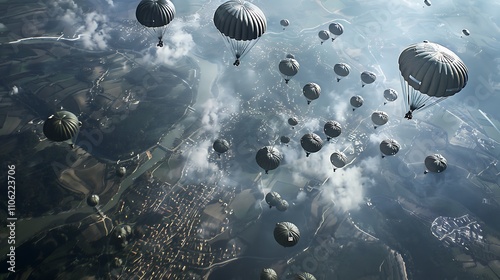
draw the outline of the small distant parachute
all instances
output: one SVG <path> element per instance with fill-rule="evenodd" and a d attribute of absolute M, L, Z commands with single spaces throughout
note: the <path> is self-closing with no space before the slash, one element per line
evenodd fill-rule
<path fill-rule="evenodd" d="M 467 29 L 463 29 L 462 32 L 465 36 L 469 36 L 470 34 L 469 30 Z"/>
<path fill-rule="evenodd" d="M 402 51 L 398 60 L 402 87 L 408 112 L 406 113 L 405 118 L 411 119 L 414 111 L 429 107 L 459 92 L 466 86 L 468 78 L 468 70 L 466 66 L 458 56 L 450 50 L 438 44 L 425 41 L 424 42 L 411 45 Z"/>
<path fill-rule="evenodd" d="M 298 119 L 295 117 L 290 117 L 288 120 L 288 124 L 292 126 L 292 129 L 294 129 L 294 125 L 295 127 L 298 123 Z"/>
<path fill-rule="evenodd" d="M 429 0 L 424 0 L 425 5 L 430 6 L 431 6 L 431 1 Z"/>
<path fill-rule="evenodd" d="M 48 117 L 43 126 L 43 132 L 47 139 L 57 142 L 71 141 L 71 145 L 74 146 L 75 141 L 80 129 L 82 124 L 74 114 L 70 112 L 66 111 L 60 111 Z"/>
<path fill-rule="evenodd" d="M 314 83 L 310 82 L 312 83 L 307 83 L 303 88 L 303 95 L 306 97 L 308 106 L 311 102 L 311 101 L 315 100 L 318 98 L 319 98 L 321 92 L 321 88 L 318 84 Z"/>
<path fill-rule="evenodd" d="M 116 169 L 117 176 L 118 175 L 120 177 L 122 177 L 126 175 L 126 167 L 122 166 Z"/>
<path fill-rule="evenodd" d="M 345 154 L 344 153 L 340 151 L 335 151 L 337 152 L 332 153 L 330 157 L 330 161 L 334 167 L 333 171 L 334 171 L 335 173 L 336 169 L 344 167 L 347 163 L 347 158 Z"/>
<path fill-rule="evenodd" d="M 312 274 L 305 272 L 300 273 L 296 274 L 296 275 L 294 279 L 295 280 L 316 280 L 315 276 L 312 275 Z"/>
<path fill-rule="evenodd" d="M 280 139 L 281 143 L 286 144 L 288 144 L 289 143 L 291 139 L 287 136 L 281 136 Z"/>
<path fill-rule="evenodd" d="M 374 125 L 375 130 L 378 126 L 381 126 L 387 123 L 389 119 L 389 117 L 387 113 L 382 111 L 374 111 L 371 116 L 371 119 L 374 124 Z"/>
<path fill-rule="evenodd" d="M 385 97 L 386 101 L 391 102 L 395 101 L 398 97 L 398 95 L 397 91 L 391 88 L 387 88 L 389 89 L 384 90 L 384 99 Z M 386 102 L 384 102 L 384 105 L 388 103 Z"/>
<path fill-rule="evenodd" d="M 380 144 L 380 150 L 383 155 L 382 156 L 383 159 L 386 156 L 390 156 L 395 155 L 399 151 L 401 147 L 399 143 L 396 140 L 392 139 L 384 139 Z"/>
<path fill-rule="evenodd" d="M 319 151 L 322 147 L 323 143 L 323 141 L 320 136 L 314 133 L 308 133 L 304 135 L 303 135 L 300 142 L 302 147 L 306 152 L 306 157 L 308 157 L 310 153 L 315 153 Z"/>
<path fill-rule="evenodd" d="M 341 133 L 342 129 L 340 123 L 339 123 L 335 121 L 327 121 L 324 126 L 324 132 L 327 136 L 327 141 L 328 141 L 332 138 L 338 137 Z"/>
<path fill-rule="evenodd" d="M 286 26 L 287 27 L 288 27 L 290 23 L 288 19 L 282 19 L 281 21 L 280 19 L 280 24 L 283 28 L 284 31 Z"/>
<path fill-rule="evenodd" d="M 300 238 L 300 232 L 296 225 L 290 222 L 280 222 L 276 224 L 274 231 L 274 237 L 278 244 L 282 245 L 284 247 L 291 247 L 297 244 Z"/>
<path fill-rule="evenodd" d="M 289 54 L 286 55 L 286 59 L 287 58 L 295 59 L 295 56 L 294 55 L 289 53 Z"/>
<path fill-rule="evenodd" d="M 278 276 L 276 272 L 271 268 L 263 268 L 260 274 L 260 280 L 278 280 Z"/>
<path fill-rule="evenodd" d="M 258 151 L 256 155 L 256 161 L 259 166 L 264 169 L 266 174 L 268 174 L 268 171 L 276 169 L 280 164 L 283 157 L 280 151 L 275 148 L 271 146 L 266 146 L 258 150 Z"/>
<path fill-rule="evenodd" d="M 447 160 L 440 154 L 434 154 L 426 157 L 424 162 L 426 167 L 426 169 L 423 174 L 427 174 L 429 172 L 436 173 L 440 173 L 446 170 L 447 166 Z"/>
<path fill-rule="evenodd" d="M 328 31 L 324 30 L 320 30 L 322 31 L 319 31 L 318 36 L 321 40 L 321 44 L 325 43 L 323 42 L 329 39 L 330 37 Z"/>
<path fill-rule="evenodd" d="M 290 79 L 298 73 L 300 65 L 299 64 L 296 59 L 291 58 L 288 58 L 281 60 L 279 64 L 279 70 L 286 83 L 288 83 Z"/>
<path fill-rule="evenodd" d="M 267 193 L 265 197 L 265 200 L 269 207 L 270 208 L 278 206 L 281 202 L 281 197 L 278 192 L 272 191 L 268 193 Z"/>
<path fill-rule="evenodd" d="M 87 204 L 92 207 L 94 207 L 98 205 L 100 201 L 100 199 L 98 195 L 94 194 L 90 195 L 87 199 Z"/>
<path fill-rule="evenodd" d="M 220 5 L 215 12 L 213 20 L 214 24 L 221 34 L 226 43 L 231 49 L 236 60 L 233 65 L 238 66 L 240 63 L 240 59 L 244 57 L 257 42 L 265 32 L 267 27 L 267 21 L 263 12 L 255 5 L 247 1 L 241 0 L 230 0 Z"/>
<path fill-rule="evenodd" d="M 281 199 L 280 203 L 276 206 L 277 210 L 281 211 L 282 212 L 286 211 L 288 209 L 289 205 L 289 204 L 286 200 L 282 199 Z"/>
<path fill-rule="evenodd" d="M 361 107 L 363 105 L 364 101 L 364 100 L 361 96 L 357 95 L 353 96 L 352 96 L 350 100 L 350 103 L 353 108 L 352 110 L 355 111 L 355 109 Z"/>
<path fill-rule="evenodd" d="M 336 73 L 337 77 L 337 82 L 338 82 L 343 78 L 349 75 L 350 71 L 350 67 L 348 64 L 344 63 L 339 63 L 334 65 L 334 72 Z"/>
<path fill-rule="evenodd" d="M 329 30 L 331 34 L 332 42 L 339 36 L 342 35 L 344 30 L 342 24 L 334 22 L 329 25 Z"/>
<path fill-rule="evenodd" d="M 163 42 L 162 40 L 168 24 L 174 19 L 175 15 L 175 6 L 171 1 L 167 0 L 142 0 L 138 5 L 136 11 L 136 18 L 138 22 L 142 25 L 151 33 L 159 39 L 157 46 L 159 47 L 163 47 Z"/>
<path fill-rule="evenodd" d="M 373 83 L 376 79 L 376 74 L 370 71 L 363 71 L 360 76 L 361 78 L 362 83 L 362 87 L 366 86 L 365 85 Z"/>
<path fill-rule="evenodd" d="M 224 139 L 216 139 L 213 144 L 213 149 L 217 152 L 219 157 L 224 153 L 228 151 L 230 146 L 230 145 L 228 141 Z"/>

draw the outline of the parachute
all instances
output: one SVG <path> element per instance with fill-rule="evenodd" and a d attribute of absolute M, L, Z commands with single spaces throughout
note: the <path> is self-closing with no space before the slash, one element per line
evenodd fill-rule
<path fill-rule="evenodd" d="M 267 21 L 263 12 L 255 5 L 249 2 L 241 0 L 240 1 L 230 0 L 220 5 L 215 12 L 213 20 L 216 27 L 218 29 L 224 40 L 233 53 L 236 59 L 233 65 L 239 66 L 241 60 L 250 50 L 265 32 L 267 27 Z"/>
<path fill-rule="evenodd" d="M 278 276 L 276 272 L 271 268 L 263 268 L 260 274 L 260 280 L 278 280 Z"/>
<path fill-rule="evenodd" d="M 287 136 L 281 136 L 280 139 L 281 143 L 287 144 L 289 143 L 291 139 Z"/>
<path fill-rule="evenodd" d="M 319 85 L 315 83 L 307 83 L 303 88 L 303 95 L 306 97 L 308 106 L 313 100 L 319 98 L 321 91 L 321 89 Z"/>
<path fill-rule="evenodd" d="M 373 83 L 376 79 L 376 74 L 370 71 L 365 71 L 360 74 L 361 79 L 362 83 L 362 87 L 366 86 L 365 85 Z"/>
<path fill-rule="evenodd" d="M 349 75 L 350 71 L 350 67 L 348 64 L 344 63 L 339 63 L 334 65 L 334 72 L 336 73 L 337 77 L 337 82 L 338 82 L 343 78 Z"/>
<path fill-rule="evenodd" d="M 292 126 L 293 129 L 298 123 L 298 119 L 295 117 L 290 117 L 288 120 L 288 124 Z"/>
<path fill-rule="evenodd" d="M 256 155 L 256 161 L 259 166 L 264 169 L 266 174 L 268 174 L 268 171 L 276 169 L 280 164 L 283 157 L 281 153 L 275 148 L 270 146 L 266 146 L 258 150 L 258 151 Z"/>
<path fill-rule="evenodd" d="M 338 151 L 333 153 L 332 153 L 330 157 L 330 161 L 334 167 L 334 171 L 335 173 L 336 169 L 344 167 L 347 163 L 347 158 L 345 154 L 342 152 Z"/>
<path fill-rule="evenodd" d="M 342 24 L 334 22 L 329 25 L 329 30 L 332 35 L 331 38 L 332 38 L 332 42 L 339 36 L 343 34 L 343 28 Z"/>
<path fill-rule="evenodd" d="M 384 99 L 385 97 L 386 101 L 391 102 L 395 101 L 397 99 L 398 95 L 397 91 L 391 88 L 387 88 L 389 89 L 384 90 Z M 384 102 L 384 105 L 388 103 L 386 102 Z"/>
<path fill-rule="evenodd" d="M 321 44 L 325 43 L 323 42 L 329 39 L 330 37 L 328 31 L 324 30 L 320 30 L 322 31 L 319 31 L 318 36 L 321 40 Z"/>
<path fill-rule="evenodd" d="M 278 244 L 282 245 L 284 247 L 291 247 L 297 244 L 300 238 L 300 232 L 296 225 L 290 222 L 280 222 L 276 224 L 274 231 L 274 237 Z"/>
<path fill-rule="evenodd" d="M 283 28 L 284 31 L 286 26 L 287 28 L 289 25 L 290 24 L 288 19 L 282 19 L 281 21 L 280 19 L 280 24 Z"/>
<path fill-rule="evenodd" d="M 354 111 L 357 108 L 361 107 L 363 105 L 364 101 L 364 100 L 361 96 L 357 95 L 356 96 L 352 96 L 350 100 L 350 103 L 353 108 L 352 110 Z"/>
<path fill-rule="evenodd" d="M 98 205 L 100 200 L 99 196 L 95 194 L 90 195 L 87 199 L 87 204 L 92 207 L 94 207 Z"/>
<path fill-rule="evenodd" d="M 314 133 L 308 133 L 302 136 L 301 141 L 300 140 L 302 148 L 306 151 L 306 157 L 308 157 L 310 153 L 315 153 L 319 151 L 322 147 L 323 143 L 322 139 L 316 134 Z"/>
<path fill-rule="evenodd" d="M 286 57 L 287 58 L 295 59 L 295 56 L 292 54 L 287 54 Z"/>
<path fill-rule="evenodd" d="M 298 280 L 316 280 L 315 276 L 312 275 L 312 274 L 305 272 L 300 273 L 296 274 L 295 278 L 293 279 Z"/>
<path fill-rule="evenodd" d="M 265 199 L 266 203 L 270 206 L 268 207 L 271 208 L 274 206 L 276 207 L 277 206 L 281 203 L 281 196 L 276 192 L 272 191 L 267 194 L 266 193 Z"/>
<path fill-rule="evenodd" d="M 384 139 L 380 144 L 380 150 L 383 155 L 382 156 L 383 159 L 386 156 L 390 156 L 395 155 L 399 151 L 401 147 L 399 143 L 396 140 L 392 139 Z"/>
<path fill-rule="evenodd" d="M 159 47 L 163 47 L 163 42 L 162 40 L 168 24 L 174 19 L 175 13 L 175 6 L 171 1 L 167 0 L 142 0 L 138 5 L 136 11 L 136 18 L 139 23 L 145 27 L 148 31 L 159 39 L 157 46 Z"/>
<path fill-rule="evenodd" d="M 424 0 L 424 2 L 427 6 L 431 6 L 431 1 L 429 0 Z"/>
<path fill-rule="evenodd" d="M 290 79 L 298 73 L 299 69 L 299 64 L 296 59 L 291 58 L 288 58 L 281 60 L 279 64 L 279 70 L 282 76 L 287 84 Z"/>
<path fill-rule="evenodd" d="M 230 144 L 224 139 L 216 139 L 213 144 L 213 149 L 217 152 L 219 156 L 229 150 Z"/>
<path fill-rule="evenodd" d="M 426 157 L 424 162 L 426 167 L 426 169 L 423 174 L 427 174 L 428 172 L 439 173 L 440 173 L 446 170 L 447 166 L 447 160 L 440 154 L 435 154 Z"/>
<path fill-rule="evenodd" d="M 47 139 L 52 141 L 59 142 L 70 141 L 73 147 L 82 124 L 74 114 L 70 112 L 66 111 L 60 111 L 48 117 L 43 126 L 43 132 Z"/>
<path fill-rule="evenodd" d="M 410 120 L 414 111 L 429 107 L 460 91 L 466 86 L 468 78 L 468 70 L 466 66 L 458 56 L 450 50 L 438 44 L 426 41 L 411 45 L 402 51 L 398 60 L 401 77 L 402 90 L 406 99 L 405 103 L 408 111 L 404 117 Z"/>
<path fill-rule="evenodd" d="M 386 112 L 380 111 L 374 111 L 371 116 L 371 119 L 374 124 L 374 127 L 376 130 L 377 126 L 381 126 L 387 123 L 389 118 L 388 114 Z"/>
<path fill-rule="evenodd" d="M 339 123 L 335 121 L 329 121 L 325 123 L 324 128 L 324 132 L 327 136 L 327 141 L 328 141 L 332 138 L 338 137 L 341 133 L 342 128 L 341 127 L 340 123 Z"/>
<path fill-rule="evenodd" d="M 283 212 L 287 210 L 289 206 L 289 204 L 286 200 L 282 199 L 281 200 L 279 204 L 275 207 L 280 211 Z"/>
<path fill-rule="evenodd" d="M 470 34 L 469 30 L 467 29 L 463 29 L 462 32 L 465 36 L 469 36 Z"/>

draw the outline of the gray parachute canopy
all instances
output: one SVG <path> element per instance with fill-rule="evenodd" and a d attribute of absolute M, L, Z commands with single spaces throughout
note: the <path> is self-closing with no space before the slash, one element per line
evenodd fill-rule
<path fill-rule="evenodd" d="M 287 136 L 281 136 L 280 139 L 281 143 L 282 143 L 286 144 L 290 142 L 290 138 Z"/>
<path fill-rule="evenodd" d="M 325 123 L 324 128 L 324 132 L 327 136 L 327 140 L 330 140 L 330 138 L 334 138 L 339 136 L 341 133 L 342 129 L 340 123 L 339 123 L 335 121 L 329 121 Z"/>
<path fill-rule="evenodd" d="M 431 1 L 429 0 L 424 0 L 424 2 L 427 6 L 431 6 Z"/>
<path fill-rule="evenodd" d="M 386 100 L 391 102 L 396 100 L 398 98 L 398 94 L 397 91 L 391 88 L 387 88 L 389 89 L 384 90 L 384 97 Z"/>
<path fill-rule="evenodd" d="M 310 153 L 315 153 L 319 151 L 322 147 L 323 143 L 321 137 L 314 133 L 308 133 L 304 135 L 303 135 L 300 142 L 302 147 L 306 152 L 306 156 L 309 156 Z"/>
<path fill-rule="evenodd" d="M 400 70 L 404 93 L 410 113 L 425 107 L 430 107 L 443 98 L 451 96 L 462 90 L 466 86 L 468 79 L 468 69 L 461 59 L 454 53 L 450 50 L 438 44 L 425 41 L 424 42 L 411 45 L 402 51 L 398 60 Z"/>
<path fill-rule="evenodd" d="M 97 206 L 99 203 L 100 199 L 98 195 L 94 194 L 90 195 L 87 199 L 87 204 L 92 207 Z"/>
<path fill-rule="evenodd" d="M 373 83 L 376 79 L 376 74 L 370 71 L 363 71 L 360 76 L 362 81 L 362 87 L 366 86 L 365 85 Z"/>
<path fill-rule="evenodd" d="M 290 26 L 289 25 L 290 23 L 288 19 L 284 19 L 280 20 L 280 25 L 284 27 Z"/>
<path fill-rule="evenodd" d="M 276 272 L 271 268 L 263 268 L 260 274 L 260 280 L 278 280 L 278 276 Z"/>
<path fill-rule="evenodd" d="M 290 222 L 280 222 L 276 224 L 274 231 L 274 237 L 278 244 L 279 244 L 285 247 L 291 247 L 297 244 L 300 238 L 300 232 L 296 225 Z"/>
<path fill-rule="evenodd" d="M 283 212 L 287 210 L 289 206 L 289 204 L 286 200 L 282 199 L 281 200 L 279 204 L 275 207 L 280 211 Z"/>
<path fill-rule="evenodd" d="M 267 21 L 263 12 L 255 5 L 246 1 L 237 1 L 231 0 L 220 5 L 215 12 L 213 20 L 214 24 L 230 47 L 236 59 L 235 65 L 247 53 L 265 32 L 267 27 Z"/>
<path fill-rule="evenodd" d="M 469 36 L 470 34 L 469 30 L 467 29 L 463 29 L 462 32 L 465 36 Z"/>
<path fill-rule="evenodd" d="M 142 0 L 138 5 L 136 9 L 136 18 L 139 23 L 145 27 L 151 33 L 156 36 L 161 41 L 166 30 L 166 26 L 174 19 L 175 15 L 175 6 L 171 1 L 167 0 Z"/>
<path fill-rule="evenodd" d="M 267 174 L 269 170 L 273 170 L 277 168 L 280 164 L 283 157 L 279 150 L 271 146 L 266 146 L 258 150 L 258 151 L 256 155 L 256 161 L 259 166 L 265 170 L 266 174 Z"/>
<path fill-rule="evenodd" d="M 351 107 L 352 105 L 354 108 L 358 108 L 362 106 L 364 102 L 364 100 L 361 96 L 357 95 L 356 96 L 352 96 L 350 100 Z"/>
<path fill-rule="evenodd" d="M 399 143 L 396 140 L 392 139 L 384 139 L 380 144 L 380 150 L 382 153 L 383 154 L 387 156 L 395 155 L 399 151 L 401 147 Z"/>
<path fill-rule="evenodd" d="M 344 77 L 348 76 L 350 72 L 350 67 L 348 64 L 344 63 L 339 63 L 334 65 L 334 72 L 336 73 L 337 77 L 337 82 L 341 80 Z"/>
<path fill-rule="evenodd" d="M 288 124 L 292 126 L 294 126 L 298 124 L 298 119 L 295 117 L 290 117 L 288 120 Z"/>
<path fill-rule="evenodd" d="M 334 41 L 338 36 L 342 35 L 344 30 L 342 24 L 334 22 L 329 25 L 329 30 L 332 35 L 332 41 Z"/>
<path fill-rule="evenodd" d="M 47 118 L 44 123 L 43 128 L 43 132 L 47 139 L 57 142 L 61 142 L 69 140 L 75 138 L 79 132 L 80 126 L 81 128 L 81 123 L 78 119 L 73 113 L 66 111 L 59 111 L 52 115 Z"/>
<path fill-rule="evenodd" d="M 342 152 L 341 151 L 337 151 L 333 153 L 332 153 L 330 157 L 330 161 L 335 168 L 334 167 L 334 171 L 335 169 L 344 167 L 347 163 L 347 159 L 346 155 Z"/>
<path fill-rule="evenodd" d="M 286 59 L 287 58 L 295 59 L 295 56 L 294 55 L 289 53 L 289 54 L 286 55 Z"/>
<path fill-rule="evenodd" d="M 267 204 L 268 204 L 270 208 L 274 206 L 278 206 L 281 202 L 281 197 L 278 192 L 272 191 L 268 193 L 267 193 L 265 197 L 265 200 Z"/>
<path fill-rule="evenodd" d="M 295 280 L 316 280 L 315 276 L 314 276 L 311 274 L 306 272 L 302 272 L 297 274 L 296 275 L 294 279 Z"/>
<path fill-rule="evenodd" d="M 279 70 L 282 76 L 288 84 L 289 80 L 298 73 L 300 66 L 297 60 L 296 60 L 292 58 L 287 58 L 282 60 L 281 60 L 279 64 Z"/>
<path fill-rule="evenodd" d="M 309 105 L 310 103 L 310 102 L 318 98 L 319 98 L 321 92 L 321 88 L 318 84 L 311 82 L 312 83 L 307 83 L 303 88 L 303 94 L 306 98 L 308 102 Z"/>
<path fill-rule="evenodd" d="M 447 167 L 447 160 L 440 154 L 435 154 L 426 157 L 424 162 L 428 172 L 439 173 L 445 171 Z"/>
<path fill-rule="evenodd" d="M 389 119 L 389 117 L 387 113 L 382 111 L 374 111 L 371 116 L 371 119 L 373 123 L 377 126 L 379 126 L 383 125 L 387 123 Z"/>
<path fill-rule="evenodd" d="M 224 139 L 216 139 L 213 144 L 213 148 L 216 152 L 220 154 L 224 153 L 228 150 L 230 146 L 229 142 Z"/>
<path fill-rule="evenodd" d="M 330 37 L 328 31 L 324 30 L 322 30 L 318 32 L 318 37 L 323 41 L 328 40 Z"/>

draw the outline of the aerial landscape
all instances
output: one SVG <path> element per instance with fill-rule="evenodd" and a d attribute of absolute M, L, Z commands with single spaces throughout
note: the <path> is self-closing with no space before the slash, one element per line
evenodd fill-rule
<path fill-rule="evenodd" d="M 208 280 L 285 279 L 500 279 L 500 111 L 500 1 L 435 0 L 299 0 L 295 1 L 193 0 L 5 0 L 0 2 L 0 157 L 2 161 L 0 215 L 6 226 L 0 227 L 0 279 L 204 279 Z"/>

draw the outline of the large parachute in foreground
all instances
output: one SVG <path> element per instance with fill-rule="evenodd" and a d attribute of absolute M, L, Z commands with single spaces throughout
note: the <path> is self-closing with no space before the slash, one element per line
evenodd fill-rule
<path fill-rule="evenodd" d="M 241 0 L 240 1 L 230 0 L 220 5 L 215 12 L 213 20 L 216 27 L 233 53 L 236 59 L 233 65 L 239 66 L 241 57 L 245 56 L 265 32 L 267 27 L 267 21 L 263 12 L 255 5 L 249 2 Z"/>
<path fill-rule="evenodd" d="M 142 0 L 138 5 L 136 9 L 136 18 L 139 23 L 145 27 L 147 31 L 151 33 L 159 39 L 157 46 L 159 47 L 163 47 L 163 43 L 162 39 L 166 30 L 166 26 L 174 19 L 175 13 L 175 6 L 171 1 L 167 0 Z"/>
<path fill-rule="evenodd" d="M 454 53 L 450 50 L 438 44 L 426 41 L 411 45 L 402 51 L 398 60 L 401 77 L 402 89 L 406 99 L 405 103 L 408 111 L 404 118 L 411 119 L 414 111 L 429 107 L 446 98 L 455 94 L 460 91 L 466 86 L 468 78 L 468 69 L 461 59 Z"/>
<path fill-rule="evenodd" d="M 282 245 L 284 247 L 290 247 L 295 246 L 298 242 L 300 238 L 300 232 L 297 226 L 294 224 L 290 222 L 280 222 L 276 224 L 274 231 L 274 237 L 278 244 Z"/>
<path fill-rule="evenodd" d="M 48 117 L 43 126 L 43 132 L 47 139 L 57 142 L 71 141 L 71 145 L 73 146 L 76 140 L 80 128 L 82 124 L 74 114 L 70 112 L 66 111 L 60 111 Z"/>

